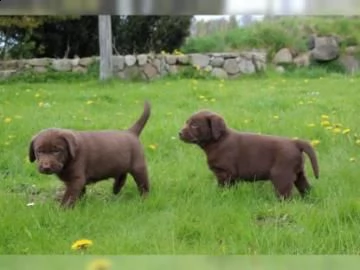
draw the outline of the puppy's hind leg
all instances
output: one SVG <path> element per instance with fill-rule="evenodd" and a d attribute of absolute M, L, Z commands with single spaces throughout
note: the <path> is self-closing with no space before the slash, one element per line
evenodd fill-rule
<path fill-rule="evenodd" d="M 137 185 L 140 195 L 144 197 L 147 195 L 150 189 L 149 183 L 149 179 L 146 165 L 142 165 L 144 166 L 139 166 L 134 168 L 131 172 L 131 174 L 133 177 Z"/>
<path fill-rule="evenodd" d="M 295 182 L 296 178 L 296 174 L 290 171 L 277 170 L 273 170 L 271 173 L 271 181 L 274 187 L 276 194 L 280 200 L 286 200 L 290 199 L 292 193 L 293 183 Z"/>
<path fill-rule="evenodd" d="M 305 171 L 301 171 L 301 172 L 297 174 L 297 178 L 294 184 L 297 189 L 302 197 L 304 197 L 310 192 L 311 188 L 311 187 L 308 181 L 304 172 Z"/>
<path fill-rule="evenodd" d="M 126 173 L 125 173 L 121 175 L 116 178 L 115 179 L 113 186 L 113 194 L 116 195 L 120 192 L 124 185 L 126 181 L 127 175 Z"/>

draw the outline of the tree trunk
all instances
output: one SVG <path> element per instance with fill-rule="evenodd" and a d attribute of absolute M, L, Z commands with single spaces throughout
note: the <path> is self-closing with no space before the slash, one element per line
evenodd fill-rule
<path fill-rule="evenodd" d="M 111 16 L 109 15 L 99 15 L 98 19 L 99 27 L 99 37 L 100 59 L 100 80 L 105 80 L 111 78 L 113 74 L 112 59 L 112 37 L 111 20 Z"/>

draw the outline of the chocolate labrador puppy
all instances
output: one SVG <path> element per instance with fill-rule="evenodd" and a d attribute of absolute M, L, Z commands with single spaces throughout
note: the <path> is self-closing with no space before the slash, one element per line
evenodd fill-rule
<path fill-rule="evenodd" d="M 293 183 L 303 197 L 310 189 L 310 185 L 306 177 L 304 169 L 304 162 L 303 151 L 309 156 L 315 177 L 319 178 L 319 169 L 316 155 L 311 145 L 307 142 L 303 140 L 286 138 L 282 137 L 249 133 L 242 133 L 227 127 L 222 117 L 215 113 L 207 110 L 203 110 L 194 114 L 187 120 L 185 125 L 179 133 L 179 138 L 184 142 L 198 145 L 202 148 L 206 155 L 209 168 L 216 176 L 219 186 L 228 186 L 232 185 L 239 180 L 248 181 L 271 180 L 278 197 L 282 199 L 288 199 L 291 195 Z"/>
<path fill-rule="evenodd" d="M 75 204 L 76 200 L 84 195 L 86 191 L 86 185 L 110 178 L 114 178 L 113 193 L 118 194 L 124 185 L 128 173 L 132 175 L 137 185 L 139 191 L 141 195 L 146 195 L 149 191 L 149 182 L 146 162 L 144 152 L 139 137 L 150 116 L 151 107 L 149 103 L 145 101 L 143 114 L 129 130 L 119 131 L 106 130 L 100 131 L 77 131 L 52 128 L 44 130 L 39 133 L 32 138 L 29 148 L 29 158 L 31 162 L 37 161 L 38 171 L 43 174 L 55 174 L 60 180 L 64 182 L 66 189 L 61 201 L 61 205 L 71 207 Z"/>

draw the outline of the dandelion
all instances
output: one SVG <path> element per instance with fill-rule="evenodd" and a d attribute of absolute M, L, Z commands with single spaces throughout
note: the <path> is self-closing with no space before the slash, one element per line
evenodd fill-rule
<path fill-rule="evenodd" d="M 211 102 L 215 102 L 217 100 L 215 98 L 211 98 L 210 100 Z"/>
<path fill-rule="evenodd" d="M 298 101 L 300 102 L 297 104 L 302 105 L 305 103 L 303 101 Z"/>
<path fill-rule="evenodd" d="M 324 127 L 330 126 L 330 122 L 327 120 L 323 120 L 322 122 L 321 120 L 321 125 Z"/>
<path fill-rule="evenodd" d="M 8 138 L 11 139 L 15 138 L 15 135 L 8 135 Z"/>
<path fill-rule="evenodd" d="M 94 103 L 94 101 L 90 100 L 89 100 L 85 103 L 88 105 L 90 105 Z"/>
<path fill-rule="evenodd" d="M 274 115 L 273 118 L 275 119 L 279 119 L 279 116 L 278 115 Z"/>
<path fill-rule="evenodd" d="M 148 147 L 153 150 L 156 150 L 157 149 L 157 145 L 155 144 L 150 144 Z"/>
<path fill-rule="evenodd" d="M 249 120 L 245 119 L 244 122 L 246 124 L 250 123 L 249 122 Z"/>
<path fill-rule="evenodd" d="M 41 94 L 37 93 L 35 95 L 36 98 L 40 97 L 40 95 Z"/>
<path fill-rule="evenodd" d="M 320 144 L 320 140 L 312 140 L 311 143 L 312 146 L 314 147 Z"/>
<path fill-rule="evenodd" d="M 349 160 L 350 162 L 354 162 L 356 159 L 353 157 L 352 156 Z"/>
<path fill-rule="evenodd" d="M 98 259 L 93 261 L 88 265 L 87 270 L 109 270 L 111 267 L 111 262 L 109 260 L 103 259 Z"/>
<path fill-rule="evenodd" d="M 5 147 L 6 146 L 10 145 L 10 142 L 6 141 L 7 142 L 4 142 Z"/>
<path fill-rule="evenodd" d="M 201 95 L 200 94 L 199 99 L 205 99 L 205 96 Z"/>
<path fill-rule="evenodd" d="M 304 83 L 308 83 L 309 82 L 306 78 L 304 81 Z"/>
<path fill-rule="evenodd" d="M 76 250 L 82 250 L 86 249 L 94 244 L 93 243 L 91 240 L 85 239 L 81 239 L 76 241 L 72 244 L 71 249 Z"/>
<path fill-rule="evenodd" d="M 315 124 L 314 123 L 310 123 L 306 125 L 309 127 L 315 127 Z"/>
<path fill-rule="evenodd" d="M 342 134 L 347 134 L 351 131 L 348 127 L 346 130 L 345 128 L 342 132 Z"/>
<path fill-rule="evenodd" d="M 12 120 L 12 118 L 8 117 L 4 119 L 5 124 L 6 123 L 10 123 Z"/>
<path fill-rule="evenodd" d="M 322 116 L 321 114 L 321 119 L 324 120 L 328 120 L 329 118 L 329 116 L 324 114 Z"/>
<path fill-rule="evenodd" d="M 339 127 L 335 127 L 335 129 L 334 127 L 332 131 L 336 134 L 341 133 L 341 129 Z"/>
<path fill-rule="evenodd" d="M 44 105 L 44 103 L 43 102 L 39 102 L 38 105 L 39 107 L 43 107 Z"/>

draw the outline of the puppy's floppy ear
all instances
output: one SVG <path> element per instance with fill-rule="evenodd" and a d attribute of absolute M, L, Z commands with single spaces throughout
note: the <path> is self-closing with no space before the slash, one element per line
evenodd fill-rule
<path fill-rule="evenodd" d="M 75 157 L 79 146 L 78 139 L 75 133 L 71 131 L 66 131 L 61 133 L 62 138 L 64 139 L 68 147 L 69 153 L 71 157 L 72 158 L 74 159 Z"/>
<path fill-rule="evenodd" d="M 224 119 L 218 115 L 214 114 L 213 114 L 209 116 L 209 118 L 210 126 L 213 138 L 216 140 L 217 140 L 225 133 L 226 129 L 226 125 Z"/>
<path fill-rule="evenodd" d="M 30 144 L 29 145 L 28 153 L 29 159 L 31 163 L 35 161 L 36 158 L 34 148 L 34 142 L 36 138 L 36 136 L 34 136 L 31 140 Z"/>

